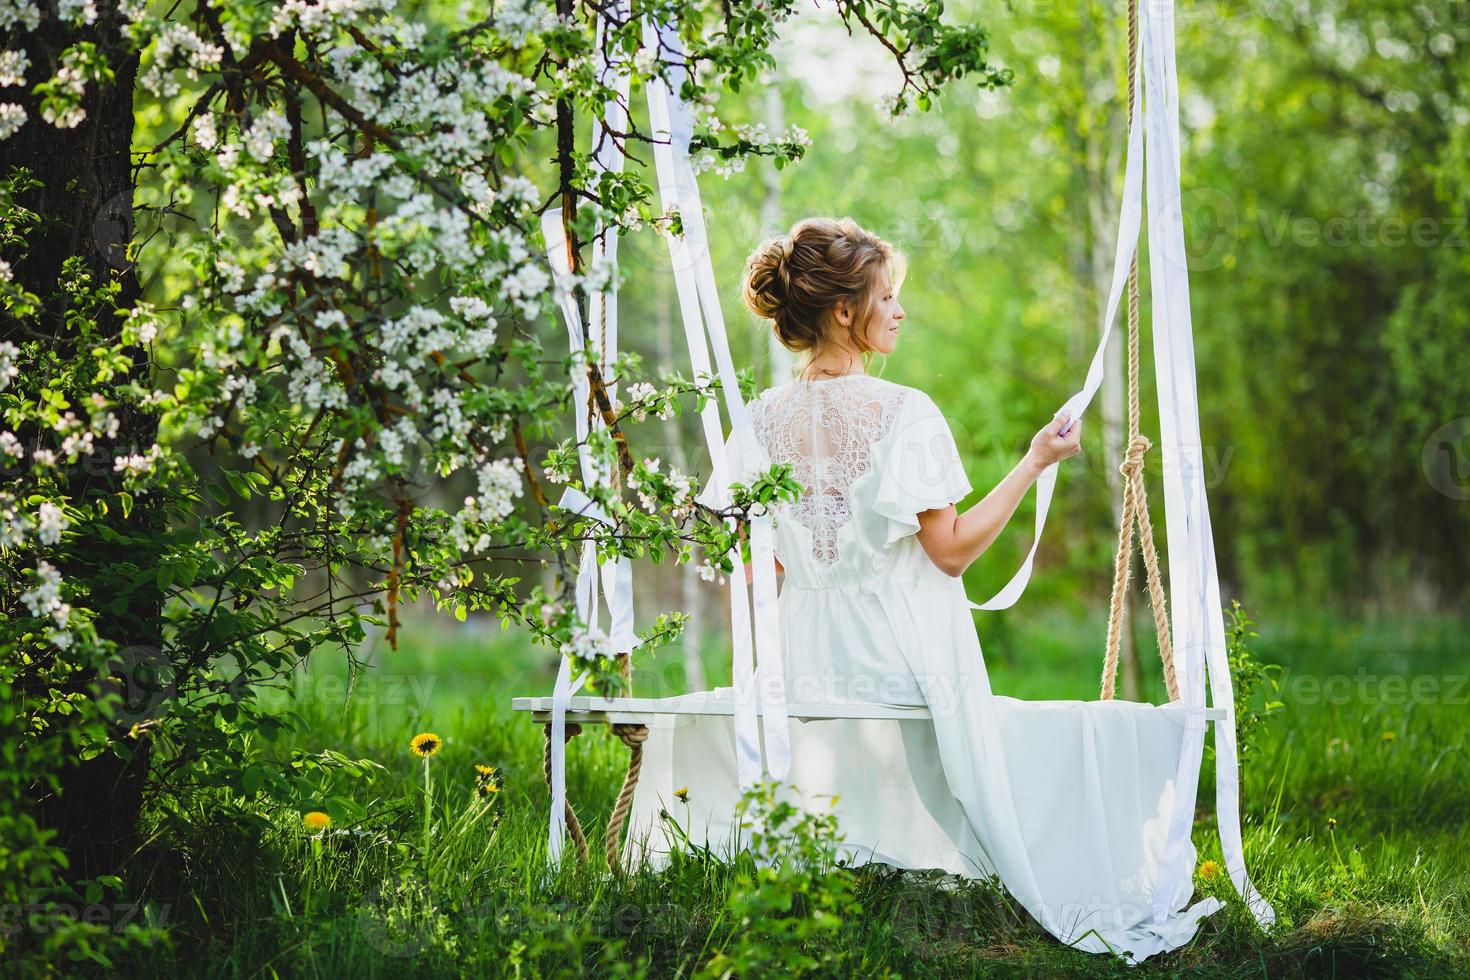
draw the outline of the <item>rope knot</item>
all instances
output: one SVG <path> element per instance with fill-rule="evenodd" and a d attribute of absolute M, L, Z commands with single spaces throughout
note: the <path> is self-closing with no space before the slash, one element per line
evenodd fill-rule
<path fill-rule="evenodd" d="M 1144 464 L 1144 456 L 1151 447 L 1151 442 L 1146 436 L 1137 435 L 1132 438 L 1127 449 L 1123 463 L 1119 467 L 1119 471 L 1126 477 L 1131 477 L 1134 473 L 1141 472 Z"/>
<path fill-rule="evenodd" d="M 638 724 L 612 724 L 612 729 L 614 734 L 619 737 L 625 746 L 631 749 L 641 746 L 649 737 L 649 730 L 646 725 Z"/>

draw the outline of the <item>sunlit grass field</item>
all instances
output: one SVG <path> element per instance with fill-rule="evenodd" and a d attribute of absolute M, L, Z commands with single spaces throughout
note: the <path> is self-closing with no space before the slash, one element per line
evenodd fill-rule
<path fill-rule="evenodd" d="M 1264 621 L 1250 644 L 1258 660 L 1282 665 L 1279 708 L 1251 738 L 1242 775 L 1247 865 L 1281 920 L 1273 936 L 1260 934 L 1223 875 L 1197 874 L 1198 891 L 1227 901 L 1190 946 L 1135 967 L 1061 947 L 1003 896 L 978 883 L 952 891 L 875 867 L 763 882 L 748 861 L 733 866 L 692 856 L 663 873 L 612 879 L 599 861 L 601 835 L 627 758 L 624 746 L 604 730 L 592 729 L 571 742 L 568 785 L 594 851 L 591 868 L 568 859 L 555 877 L 543 874 L 548 795 L 541 770 L 541 730 L 510 711 L 511 695 L 550 693 L 554 663 L 492 625 L 412 619 L 398 651 L 376 645 L 349 701 L 344 664 L 323 656 L 277 702 L 310 722 L 303 746 L 381 763 L 333 788 L 361 811 L 317 836 L 306 831 L 298 813 L 268 813 L 242 803 L 154 838 L 135 864 L 151 895 L 168 896 L 172 946 L 145 954 L 137 969 L 184 976 L 237 977 L 780 975 L 805 970 L 833 976 L 1470 976 L 1470 896 L 1469 623 L 1442 617 L 1347 621 L 1331 615 L 1298 614 Z M 981 635 L 996 692 L 1031 698 L 1094 698 L 1103 632 L 1102 617 L 1057 611 Z M 674 693 L 682 676 L 681 651 L 666 648 L 640 674 L 640 694 Z M 1194 834 L 1202 865 L 1221 856 L 1214 836 L 1213 771 L 1206 769 Z M 444 748 L 428 761 L 433 823 L 425 848 L 424 762 L 408 750 L 411 737 L 424 730 L 443 736 Z M 476 789 L 476 764 L 500 767 L 504 785 L 482 802 Z M 725 650 L 704 651 L 711 684 L 729 682 Z M 1156 663 L 1143 654 L 1152 699 L 1162 691 Z"/>

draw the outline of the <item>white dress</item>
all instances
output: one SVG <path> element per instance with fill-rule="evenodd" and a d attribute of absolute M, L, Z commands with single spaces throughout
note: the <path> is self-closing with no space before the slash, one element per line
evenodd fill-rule
<path fill-rule="evenodd" d="M 1178 707 L 1119 701 L 1022 701 L 992 692 L 963 582 L 938 569 L 917 540 L 918 512 L 962 501 L 973 491 L 946 420 L 927 393 L 859 373 L 818 381 L 792 380 L 762 393 L 749 407 L 763 458 L 731 461 L 737 475 L 789 461 L 807 493 L 774 511 L 776 551 L 785 571 L 779 604 L 788 702 L 869 702 L 928 706 L 933 720 L 792 720 L 790 785 L 808 807 L 833 807 L 850 863 L 880 862 L 902 868 L 937 868 L 972 878 L 994 876 L 1040 924 L 1064 943 L 1139 960 L 1190 941 L 1203 917 L 1222 906 L 1209 897 L 1161 922 L 1152 921 L 1151 908 L 1184 728 Z M 738 831 L 733 818 L 739 791 L 730 716 L 661 716 L 652 727 L 630 818 L 628 862 L 661 866 L 677 837 L 667 824 L 672 818 L 694 842 L 727 852 Z M 731 697 L 729 687 L 697 697 Z M 1191 896 L 1183 893 L 1169 908 L 1181 909 Z M 687 803 L 673 795 L 687 785 Z"/>

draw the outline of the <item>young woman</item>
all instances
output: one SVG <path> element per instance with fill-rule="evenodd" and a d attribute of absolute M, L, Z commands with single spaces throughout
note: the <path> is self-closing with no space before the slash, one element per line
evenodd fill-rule
<path fill-rule="evenodd" d="M 797 223 L 787 235 L 769 241 L 750 257 L 743 289 L 745 302 L 756 315 L 770 321 L 776 338 L 788 349 L 807 354 L 796 378 L 764 396 L 762 435 L 781 438 L 771 455 L 796 466 L 796 478 L 809 489 L 795 508 L 805 526 L 818 529 L 821 560 L 836 561 L 835 537 L 851 512 L 866 505 L 877 513 L 900 511 L 900 500 L 852 500 L 852 483 L 869 469 L 871 446 L 889 436 L 901 405 L 916 401 L 904 423 L 939 468 L 903 474 L 912 501 L 934 505 L 914 514 L 916 540 L 938 569 L 957 577 L 994 541 L 1037 476 L 1048 466 L 1080 452 L 1081 420 L 1064 436 L 1057 434 L 1068 420 L 1060 413 L 1034 436 L 1029 450 L 990 494 L 961 516 L 947 495 L 962 499 L 971 491 L 946 424 L 928 395 L 866 374 L 869 353 L 893 354 L 897 346 L 904 312 L 898 298 L 903 261 L 885 241 L 863 230 L 850 219 L 810 218 Z M 903 528 L 893 528 L 881 546 L 892 545 Z M 905 525 L 911 516 L 905 511 L 887 515 Z"/>
<path fill-rule="evenodd" d="M 1201 917 L 1221 906 L 1213 897 L 1157 923 L 1150 913 L 1180 743 L 1172 721 L 1131 702 L 1021 701 L 992 693 L 961 574 L 992 544 L 1042 470 L 1079 452 L 1081 420 L 1060 436 L 1066 421 L 1060 414 L 1037 432 L 1024 456 L 980 503 L 958 510 L 972 490 L 950 427 L 928 393 L 867 374 L 865 357 L 897 352 L 905 314 L 897 296 L 903 261 L 888 244 L 849 219 L 807 218 L 751 254 L 743 287 L 744 300 L 787 348 L 805 355 L 795 377 L 761 393 L 749 407 L 760 450 L 756 459 L 731 459 L 737 478 L 786 461 L 805 493 L 773 510 L 776 554 L 783 577 L 778 601 L 789 703 L 873 702 L 928 706 L 932 721 L 834 720 L 791 724 L 791 785 L 810 796 L 831 796 L 850 858 L 910 868 L 941 868 L 971 877 L 994 876 L 1050 932 L 1076 948 L 1142 958 L 1189 941 Z M 691 838 L 715 845 L 728 840 L 733 769 L 729 718 L 687 719 L 644 760 L 649 794 L 664 779 L 689 787 Z"/>

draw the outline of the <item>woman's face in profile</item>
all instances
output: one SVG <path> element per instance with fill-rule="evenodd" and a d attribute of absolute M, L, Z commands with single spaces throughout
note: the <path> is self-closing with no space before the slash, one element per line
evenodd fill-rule
<path fill-rule="evenodd" d="M 900 321 L 906 316 L 899 301 L 896 288 L 890 284 L 881 288 L 882 292 L 877 298 L 866 332 L 867 344 L 878 353 L 889 354 L 895 349 L 899 333 Z"/>

